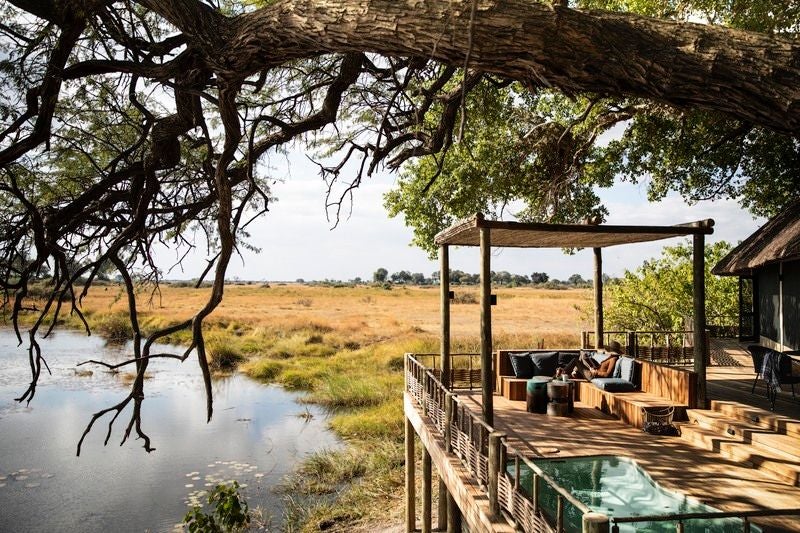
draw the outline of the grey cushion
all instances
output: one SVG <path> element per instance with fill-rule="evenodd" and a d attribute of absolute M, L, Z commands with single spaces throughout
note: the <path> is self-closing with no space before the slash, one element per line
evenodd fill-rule
<path fill-rule="evenodd" d="M 611 375 L 612 378 L 620 378 L 622 377 L 621 373 L 621 369 L 622 357 L 619 357 L 616 362 L 614 368 L 614 369 Z"/>
<path fill-rule="evenodd" d="M 614 376 L 630 382 L 635 384 L 635 363 L 633 359 L 625 356 L 619 357 L 615 368 L 615 372 L 619 369 L 619 375 Z"/>
<path fill-rule="evenodd" d="M 540 352 L 536 353 L 532 353 L 530 357 L 533 364 L 536 368 L 536 375 L 541 376 L 554 376 L 558 365 L 558 352 Z"/>
<path fill-rule="evenodd" d="M 637 390 L 632 382 L 619 378 L 596 378 L 591 380 L 591 383 L 602 390 L 610 392 L 632 392 Z"/>
<path fill-rule="evenodd" d="M 528 379 L 532 377 L 536 374 L 536 368 L 531 359 L 529 352 L 523 352 L 509 355 L 510 360 L 515 377 Z"/>

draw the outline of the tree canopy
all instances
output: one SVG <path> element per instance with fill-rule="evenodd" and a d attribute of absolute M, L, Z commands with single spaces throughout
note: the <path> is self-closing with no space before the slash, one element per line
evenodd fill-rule
<path fill-rule="evenodd" d="M 660 258 L 645 261 L 641 266 L 632 271 L 626 270 L 623 276 L 609 283 L 606 288 L 605 322 L 609 330 L 632 331 L 682 331 L 690 326 L 685 320 L 693 315 L 692 258 L 692 243 L 685 243 L 674 246 L 665 247 Z M 732 247 L 729 243 L 722 241 L 705 246 L 706 285 L 706 306 L 710 318 L 723 317 L 727 320 L 735 322 L 738 315 L 738 280 L 734 277 L 721 277 L 710 274 L 711 268 L 727 254 Z"/>
<path fill-rule="evenodd" d="M 800 47 L 774 9 L 760 14 L 753 31 L 673 20 L 658 10 L 643 15 L 625 11 L 627 3 L 586 5 L 581 9 L 522 0 L 420 0 L 279 0 L 259 2 L 222 0 L 10 0 L 0 6 L 0 279 L 20 342 L 23 334 L 18 318 L 29 306 L 29 285 L 47 273 L 51 289 L 27 330 L 32 380 L 18 400 L 32 400 L 44 360 L 35 338 L 55 327 L 64 312 L 81 314 L 80 299 L 98 275 L 115 269 L 125 285 L 134 337 L 132 358 L 138 375 L 125 399 L 93 416 L 87 428 L 109 414 L 108 438 L 119 415 L 130 406 L 131 415 L 122 441 L 134 431 L 152 449 L 140 421 L 145 369 L 151 357 L 197 358 L 205 379 L 208 417 L 212 414 L 211 386 L 202 323 L 222 300 L 226 270 L 233 255 L 247 245 L 247 223 L 267 211 L 273 198 L 270 160 L 297 142 L 313 148 L 330 192 L 327 203 L 335 219 L 363 178 L 380 168 L 396 169 L 425 155 L 443 158 L 456 139 L 470 139 L 470 118 L 498 122 L 509 98 L 521 108 L 551 106 L 554 115 L 569 117 L 549 95 L 555 90 L 586 106 L 579 114 L 630 113 L 642 102 L 666 108 L 695 109 L 749 129 L 741 135 L 784 136 L 787 151 L 800 131 Z M 156 331 L 142 331 L 138 324 L 139 282 L 157 282 L 170 265 L 155 264 L 153 251 L 161 245 L 176 249 L 176 266 L 186 254 L 203 247 L 214 289 L 193 318 Z M 543 133 L 565 144 L 549 155 L 567 170 L 592 128 L 570 123 L 567 127 L 537 126 L 532 143 Z M 156 341 L 180 329 L 191 329 L 193 342 L 182 354 L 153 353 Z M 573 183 L 572 174 L 518 185 L 511 174 L 497 177 L 499 186 L 551 191 Z M 589 188 L 578 196 L 575 213 L 593 202 Z M 479 113 L 480 97 L 495 108 L 494 115 Z M 649 159 L 637 160 L 628 148 L 632 173 Z M 598 107 L 589 103 L 600 99 L 625 103 Z M 760 146 L 766 159 L 775 146 L 766 140 Z M 501 137 L 493 145 L 508 153 Z"/>
<path fill-rule="evenodd" d="M 413 242 L 435 256 L 434 236 L 456 220 L 480 212 L 497 218 L 510 213 L 522 221 L 571 222 L 602 218 L 608 213 L 597 195 L 597 189 L 611 187 L 617 180 L 646 184 L 649 200 L 660 200 L 671 192 L 678 192 L 688 203 L 724 198 L 735 199 L 755 216 L 773 216 L 800 194 L 800 139 L 796 133 L 787 135 L 742 118 L 714 110 L 664 105 L 662 101 L 601 92 L 584 92 L 574 95 L 547 88 L 531 92 L 518 82 L 502 89 L 479 87 L 470 93 L 466 107 L 470 126 L 446 155 L 428 156 L 406 165 L 396 188 L 386 195 L 385 204 L 392 216 L 402 215 L 415 232 Z M 725 2 L 690 0 L 678 3 L 650 0 L 620 2 L 613 0 L 584 0 L 577 3 L 582 7 L 627 10 L 676 21 L 699 20 L 732 28 L 754 30 L 795 40 L 800 26 L 800 7 L 778 2 Z"/>

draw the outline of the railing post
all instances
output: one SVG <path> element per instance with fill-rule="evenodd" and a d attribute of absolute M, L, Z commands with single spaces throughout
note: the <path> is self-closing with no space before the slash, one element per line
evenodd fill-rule
<path fill-rule="evenodd" d="M 629 356 L 634 357 L 638 357 L 638 351 L 636 348 L 636 336 L 634 332 L 628 332 L 627 334 L 626 351 Z"/>
<path fill-rule="evenodd" d="M 506 435 L 499 432 L 492 432 L 489 436 L 488 463 L 488 487 L 490 512 L 494 517 L 499 516 L 500 512 L 500 505 L 498 492 L 499 480 L 499 476 L 501 472 L 502 440 Z"/>
<path fill-rule="evenodd" d="M 557 497 L 556 522 L 556 532 L 561 533 L 564 531 L 563 524 L 564 504 L 563 500 L 563 496 L 559 494 Z"/>
<path fill-rule="evenodd" d="M 609 533 L 609 520 L 608 516 L 602 513 L 592 512 L 583 513 L 582 520 L 582 533 Z"/>
<path fill-rule="evenodd" d="M 445 426 L 444 431 L 445 451 L 449 454 L 452 450 L 452 431 L 453 409 L 453 395 L 451 392 L 447 392 L 445 396 Z"/>
<path fill-rule="evenodd" d="M 539 500 L 539 477 L 537 473 L 533 473 L 532 478 L 532 491 L 531 489 L 533 507 L 535 515 L 538 515 L 540 511 Z"/>
<path fill-rule="evenodd" d="M 684 533 L 684 525 L 682 520 L 678 520 L 676 527 L 676 533 Z"/>
<path fill-rule="evenodd" d="M 423 413 L 426 417 L 428 414 L 428 372 L 429 371 L 425 370 L 422 375 L 422 407 Z"/>
<path fill-rule="evenodd" d="M 749 518 L 745 515 L 743 518 L 743 533 L 750 533 L 751 530 Z"/>

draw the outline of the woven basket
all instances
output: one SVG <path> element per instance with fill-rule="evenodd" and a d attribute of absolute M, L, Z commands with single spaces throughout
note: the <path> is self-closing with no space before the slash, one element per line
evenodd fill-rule
<path fill-rule="evenodd" d="M 666 407 L 652 408 L 642 407 L 642 414 L 644 423 L 649 423 L 663 425 L 667 425 L 672 424 L 674 412 L 674 406 L 670 406 Z"/>

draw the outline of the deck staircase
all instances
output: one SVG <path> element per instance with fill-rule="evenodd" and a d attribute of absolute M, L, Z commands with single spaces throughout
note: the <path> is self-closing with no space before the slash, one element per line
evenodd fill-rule
<path fill-rule="evenodd" d="M 712 401 L 710 410 L 691 409 L 686 411 L 690 422 L 680 423 L 681 437 L 685 440 L 702 448 L 719 453 L 726 458 L 767 473 L 785 483 L 794 486 L 800 486 L 800 421 L 776 414 L 770 411 L 731 401 Z"/>

